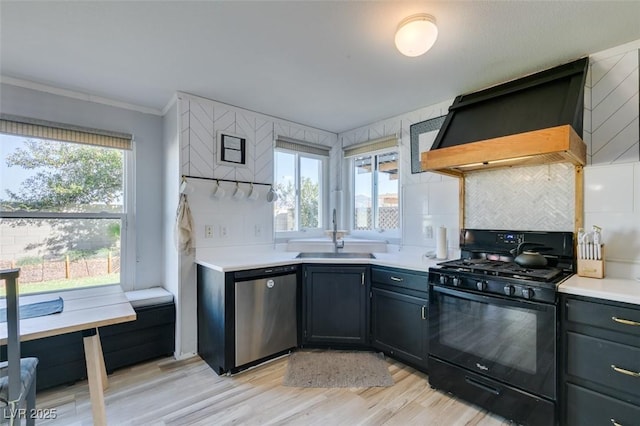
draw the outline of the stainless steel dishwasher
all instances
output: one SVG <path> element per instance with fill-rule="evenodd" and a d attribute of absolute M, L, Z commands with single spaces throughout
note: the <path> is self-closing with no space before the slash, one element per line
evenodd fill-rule
<path fill-rule="evenodd" d="M 277 354 L 282 353 L 297 346 L 297 265 L 290 265 L 239 272 L 234 273 L 235 301 L 235 366 L 238 367 Z"/>

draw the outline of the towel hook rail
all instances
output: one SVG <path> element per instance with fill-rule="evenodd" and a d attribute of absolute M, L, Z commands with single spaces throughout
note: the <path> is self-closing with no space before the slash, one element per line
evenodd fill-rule
<path fill-rule="evenodd" d="M 196 176 L 182 175 L 182 179 L 184 180 L 189 179 L 197 179 L 204 180 L 215 181 L 219 183 L 219 181 L 237 183 L 235 184 L 240 184 L 240 183 L 244 184 L 270 186 L 274 185 L 271 183 L 264 183 L 248 181 L 236 180 L 224 179 L 216 178 L 200 177 Z"/>

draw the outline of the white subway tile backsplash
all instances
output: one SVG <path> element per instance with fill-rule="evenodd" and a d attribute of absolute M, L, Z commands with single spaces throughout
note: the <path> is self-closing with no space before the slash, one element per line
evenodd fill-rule
<path fill-rule="evenodd" d="M 427 215 L 423 215 L 416 213 L 406 214 L 403 226 L 403 244 L 409 245 L 430 246 L 435 247 L 434 232 L 433 224 L 431 218 Z M 427 228 L 431 225 L 431 233 Z"/>
<path fill-rule="evenodd" d="M 585 185 L 584 206 L 585 213 L 605 212 L 624 213 L 633 213 L 634 198 L 634 164 L 617 164 L 614 166 L 597 166 L 585 167 L 584 172 Z"/>
<path fill-rule="evenodd" d="M 405 185 L 403 195 L 403 207 L 405 212 L 405 216 L 418 215 L 425 215 L 429 214 L 429 189 L 427 185 L 423 184 L 415 184 L 411 185 Z"/>
<path fill-rule="evenodd" d="M 457 179 L 446 178 L 439 181 L 409 185 L 405 185 L 403 195 L 403 244 L 414 246 L 436 247 L 436 230 L 442 226 L 447 227 L 448 243 L 448 248 L 458 248 L 459 222 L 459 192 Z"/>
<path fill-rule="evenodd" d="M 429 214 L 434 215 L 453 215 L 457 217 L 459 213 L 459 183 L 458 179 L 447 179 L 440 182 L 429 183 Z"/>
<path fill-rule="evenodd" d="M 585 229 L 590 229 L 594 224 L 602 227 L 604 240 L 606 247 L 607 276 L 614 277 L 630 278 L 635 270 L 640 270 L 640 162 L 633 163 L 585 167 Z"/>
<path fill-rule="evenodd" d="M 585 218 L 585 229 L 590 230 L 593 225 L 598 225 L 603 229 L 602 233 L 606 248 L 606 260 L 613 261 L 628 261 L 640 263 L 640 215 L 631 213 L 598 212 L 598 213 L 588 213 Z"/>

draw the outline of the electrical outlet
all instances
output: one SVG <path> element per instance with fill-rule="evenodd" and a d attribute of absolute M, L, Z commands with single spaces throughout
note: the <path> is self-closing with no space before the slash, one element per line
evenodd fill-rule
<path fill-rule="evenodd" d="M 227 228 L 225 225 L 221 225 L 219 229 L 219 233 L 221 238 L 226 238 L 228 235 Z"/>
<path fill-rule="evenodd" d="M 205 238 L 213 238 L 214 236 L 214 229 L 213 225 L 205 225 Z"/>

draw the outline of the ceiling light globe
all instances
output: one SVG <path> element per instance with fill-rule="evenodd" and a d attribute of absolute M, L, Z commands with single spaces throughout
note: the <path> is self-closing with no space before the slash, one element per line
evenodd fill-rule
<path fill-rule="evenodd" d="M 395 37 L 395 42 L 396 46 L 401 53 L 410 57 L 420 56 L 426 52 L 432 47 L 436 40 L 438 35 L 438 30 L 433 16 L 426 14 L 417 14 L 408 17 L 399 24 Z"/>

